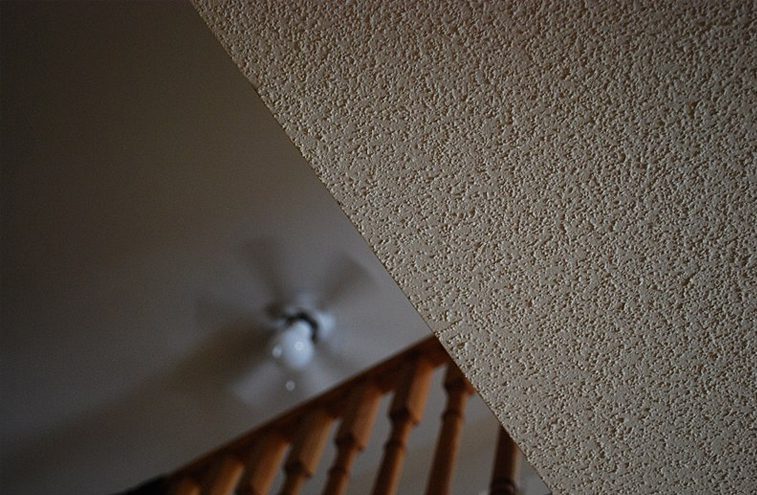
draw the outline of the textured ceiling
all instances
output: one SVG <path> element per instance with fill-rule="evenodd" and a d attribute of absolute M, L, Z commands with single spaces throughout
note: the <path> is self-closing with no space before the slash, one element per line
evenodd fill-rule
<path fill-rule="evenodd" d="M 620 6 L 605 2 L 520 2 L 479 5 L 472 2 L 224 2 L 197 0 L 196 7 L 390 272 L 459 363 L 553 489 L 561 493 L 748 493 L 755 489 L 755 273 L 755 32 L 753 2 L 638 2 Z"/>

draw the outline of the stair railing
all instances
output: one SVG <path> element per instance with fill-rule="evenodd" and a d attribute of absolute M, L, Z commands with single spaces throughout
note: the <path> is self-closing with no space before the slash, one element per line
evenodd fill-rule
<path fill-rule="evenodd" d="M 435 337 L 429 337 L 299 406 L 275 418 L 181 468 L 169 476 L 170 494 L 179 495 L 267 495 L 281 469 L 285 476 L 279 495 L 296 495 L 316 471 L 327 443 L 332 424 L 340 422 L 333 439 L 337 451 L 322 492 L 326 495 L 343 495 L 347 488 L 353 463 L 369 441 L 382 397 L 387 394 L 393 394 L 388 416 L 391 423 L 391 432 L 384 445 L 384 453 L 372 491 L 372 495 L 393 495 L 397 492 L 409 435 L 422 418 L 434 370 L 446 365 L 444 383 L 447 399 L 425 495 L 446 495 L 450 493 L 462 427 L 465 406 L 474 390 Z M 516 495 L 521 453 L 504 429 L 500 428 L 489 495 Z"/>

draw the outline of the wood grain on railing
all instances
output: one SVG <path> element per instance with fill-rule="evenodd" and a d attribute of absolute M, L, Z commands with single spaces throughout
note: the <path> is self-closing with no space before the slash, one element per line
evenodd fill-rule
<path fill-rule="evenodd" d="M 454 471 L 456 457 L 459 446 L 465 406 L 471 394 L 475 391 L 455 363 L 449 363 L 444 382 L 444 387 L 447 392 L 447 403 L 442 416 L 442 424 L 435 452 L 427 487 L 427 495 L 449 495 L 451 488 L 451 483 Z"/>
<path fill-rule="evenodd" d="M 397 389 L 389 411 L 389 415 L 392 425 L 390 436 L 385 445 L 384 455 L 373 491 L 373 495 L 392 495 L 396 492 L 406 451 L 406 443 L 412 429 L 421 420 L 425 406 L 434 365 L 422 356 L 419 356 L 406 365 L 406 370 Z"/>

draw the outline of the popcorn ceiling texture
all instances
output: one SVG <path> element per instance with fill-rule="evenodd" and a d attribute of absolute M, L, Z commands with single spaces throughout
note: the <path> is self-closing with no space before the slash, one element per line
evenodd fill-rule
<path fill-rule="evenodd" d="M 364 237 L 556 493 L 753 493 L 757 488 L 755 376 L 755 130 L 755 2 L 539 2 L 485 3 L 455 1 L 259 2 L 197 0 L 195 6 Z"/>

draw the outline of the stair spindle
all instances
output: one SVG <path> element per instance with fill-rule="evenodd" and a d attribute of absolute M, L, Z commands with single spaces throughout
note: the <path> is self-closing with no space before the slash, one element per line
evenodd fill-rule
<path fill-rule="evenodd" d="M 304 420 L 285 464 L 286 479 L 280 493 L 282 495 L 297 495 L 306 481 L 314 474 L 328 438 L 329 428 L 333 419 L 321 408 L 310 413 Z"/>
<path fill-rule="evenodd" d="M 194 479 L 186 477 L 180 480 L 175 486 L 172 491 L 172 495 L 200 495 L 201 491 L 201 486 Z"/>
<path fill-rule="evenodd" d="M 207 495 L 233 495 L 236 488 L 244 472 L 245 467 L 243 462 L 235 456 L 230 455 L 223 458 L 208 486 Z"/>
<path fill-rule="evenodd" d="M 377 479 L 373 489 L 373 495 L 393 495 L 397 490 L 404 460 L 407 440 L 412 429 L 421 420 L 427 399 L 430 382 L 434 369 L 433 365 L 421 356 L 413 360 L 402 378 L 402 382 L 396 392 L 390 408 L 389 416 L 392 424 L 392 428 L 390 436 L 384 447 L 384 455 Z"/>
<path fill-rule="evenodd" d="M 513 440 L 504 428 L 500 427 L 490 488 L 490 495 L 515 495 L 518 493 L 517 484 L 522 456 L 519 449 Z"/>
<path fill-rule="evenodd" d="M 442 424 L 429 478 L 426 495 L 448 495 L 451 490 L 451 484 L 464 416 L 464 409 L 469 397 L 473 394 L 474 390 L 460 370 L 454 363 L 450 363 L 447 369 L 444 382 L 444 387 L 447 392 L 447 403 L 442 416 Z"/>
<path fill-rule="evenodd" d="M 250 468 L 245 482 L 242 483 L 242 488 L 237 492 L 241 495 L 267 495 L 279 469 L 288 445 L 287 441 L 278 431 L 271 430 L 257 442 L 254 447 L 249 458 L 249 464 Z"/>
<path fill-rule="evenodd" d="M 368 442 L 374 425 L 381 398 L 381 391 L 373 383 L 366 383 L 357 389 L 350 399 L 347 410 L 335 438 L 335 443 L 337 447 L 337 454 L 333 465 L 329 471 L 329 477 L 323 493 L 325 495 L 342 495 L 346 490 L 352 465 L 358 453 L 364 449 Z"/>
<path fill-rule="evenodd" d="M 355 460 L 368 443 L 382 396 L 392 391 L 393 398 L 389 408 L 390 434 L 384 445 L 383 455 L 371 495 L 395 495 L 398 489 L 409 436 L 423 415 L 434 370 L 443 365 L 447 367 L 444 383 L 446 391 L 446 403 L 425 495 L 449 495 L 459 449 L 464 410 L 473 390 L 436 339 L 430 337 L 308 401 L 198 458 L 166 477 L 171 495 L 231 495 L 236 491 L 236 495 L 268 495 L 283 466 L 282 495 L 297 495 L 306 481 L 314 475 L 335 418 L 341 416 L 341 424 L 335 436 L 336 454 L 327 478 L 324 495 L 344 495 Z M 490 495 L 512 495 L 517 493 L 517 483 L 522 454 L 503 428 L 499 434 L 490 487 Z"/>

